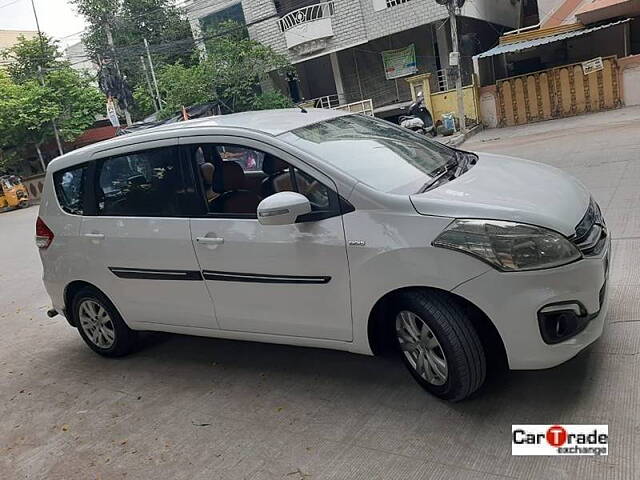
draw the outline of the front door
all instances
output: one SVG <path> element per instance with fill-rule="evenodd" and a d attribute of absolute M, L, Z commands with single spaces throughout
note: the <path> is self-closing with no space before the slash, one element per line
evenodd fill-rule
<path fill-rule="evenodd" d="M 87 262 L 98 286 L 104 290 L 127 320 L 141 324 L 184 326 L 210 329 L 217 328 L 212 302 L 202 277 L 192 244 L 188 217 L 195 190 L 191 167 L 183 168 L 176 140 L 150 143 L 136 151 L 114 151 L 96 161 L 93 181 L 95 196 L 92 214 L 82 218 L 81 234 L 87 246 L 80 252 L 78 261 Z"/>
<path fill-rule="evenodd" d="M 249 140 L 240 141 L 235 137 L 206 143 L 193 139 L 182 139 L 184 153 L 200 171 L 209 173 L 202 177 L 203 198 L 207 198 L 208 216 L 191 219 L 192 240 L 202 272 L 214 302 L 220 329 L 233 331 L 350 341 L 352 337 L 349 278 L 344 230 L 338 196 L 330 179 L 302 164 L 296 159 L 277 149 Z M 313 210 L 303 222 L 284 226 L 262 226 L 256 218 L 256 206 L 266 196 L 282 190 L 296 190 L 310 198 Z"/>

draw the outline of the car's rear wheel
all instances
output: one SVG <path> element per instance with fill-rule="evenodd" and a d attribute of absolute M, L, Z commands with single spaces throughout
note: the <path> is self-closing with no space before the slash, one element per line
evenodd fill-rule
<path fill-rule="evenodd" d="M 138 333 L 128 328 L 113 305 L 105 295 L 93 288 L 85 288 L 77 293 L 72 303 L 73 314 L 77 327 L 82 338 L 92 350 L 106 357 L 116 357 L 128 354 L 135 348 Z"/>
<path fill-rule="evenodd" d="M 458 401 L 468 397 L 483 384 L 486 374 L 486 357 L 481 341 L 462 305 L 446 293 L 416 290 L 401 294 L 395 304 L 394 315 L 396 339 L 403 361 L 417 382 L 430 393 L 447 400 Z"/>

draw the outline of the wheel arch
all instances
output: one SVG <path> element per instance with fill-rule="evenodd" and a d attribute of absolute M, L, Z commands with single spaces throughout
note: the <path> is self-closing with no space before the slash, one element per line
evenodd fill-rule
<path fill-rule="evenodd" d="M 400 294 L 415 291 L 438 292 L 454 299 L 463 306 L 468 313 L 484 347 L 488 363 L 499 369 L 506 369 L 508 364 L 505 345 L 496 327 L 487 315 L 478 307 L 467 299 L 449 291 L 433 287 L 421 286 L 410 286 L 396 289 L 388 292 L 375 303 L 369 314 L 367 332 L 370 348 L 374 355 L 379 356 L 388 354 L 394 350 L 395 345 L 393 341 L 395 333 L 393 327 L 393 323 L 388 319 L 395 301 Z"/>
<path fill-rule="evenodd" d="M 77 323 L 72 310 L 72 305 L 73 299 L 78 292 L 85 288 L 90 288 L 99 292 L 112 302 L 102 289 L 91 283 L 83 280 L 74 280 L 65 287 L 64 294 L 64 313 L 67 320 L 73 327 L 77 327 Z M 114 308 L 118 308 L 114 304 Z"/>

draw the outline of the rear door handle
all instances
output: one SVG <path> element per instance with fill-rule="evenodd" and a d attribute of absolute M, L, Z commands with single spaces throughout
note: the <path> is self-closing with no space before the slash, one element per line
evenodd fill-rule
<path fill-rule="evenodd" d="M 196 240 L 198 243 L 208 245 L 220 245 L 224 243 L 224 238 L 218 237 L 197 237 Z"/>
<path fill-rule="evenodd" d="M 88 233 L 84 234 L 84 237 L 92 239 L 104 239 L 105 237 L 105 235 L 101 233 Z"/>

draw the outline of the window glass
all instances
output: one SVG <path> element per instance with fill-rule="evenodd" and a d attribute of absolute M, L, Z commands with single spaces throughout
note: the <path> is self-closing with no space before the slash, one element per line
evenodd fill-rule
<path fill-rule="evenodd" d="M 223 161 L 234 161 L 240 165 L 245 172 L 261 171 L 265 154 L 256 150 L 249 148 L 240 146 L 228 145 L 222 145 L 217 147 L 218 152 Z"/>
<path fill-rule="evenodd" d="M 177 147 L 167 147 L 137 152 L 127 155 L 109 158 L 103 161 L 99 167 L 96 192 L 98 215 L 137 216 L 179 216 L 185 213 L 185 198 L 189 193 L 189 189 L 185 189 L 184 181 L 180 165 Z"/>
<path fill-rule="evenodd" d="M 328 188 L 304 172 L 295 167 L 295 179 L 298 191 L 298 192 L 307 197 L 310 202 L 313 211 L 330 210 L 330 192 Z"/>
<path fill-rule="evenodd" d="M 385 192 L 404 194 L 414 194 L 431 178 L 432 174 L 448 162 L 455 159 L 455 152 L 447 147 L 421 137 L 405 129 L 386 121 L 360 115 L 349 115 L 314 124 L 297 129 L 282 135 L 282 139 L 322 159 L 372 187 Z"/>
<path fill-rule="evenodd" d="M 84 177 L 87 169 L 87 165 L 75 169 L 55 173 L 53 178 L 57 197 L 61 207 L 65 212 L 77 215 L 84 215 L 83 194 Z"/>
<path fill-rule="evenodd" d="M 236 145 L 210 145 L 205 144 L 187 147 L 188 154 L 200 175 L 200 179 L 209 212 L 231 216 L 252 217 L 256 216 L 258 204 L 265 198 L 276 193 L 284 191 L 296 191 L 306 196 L 309 200 L 313 211 L 327 211 L 337 207 L 331 203 L 331 190 L 308 174 L 296 168 L 292 168 L 288 163 L 271 154 L 250 148 Z"/>

